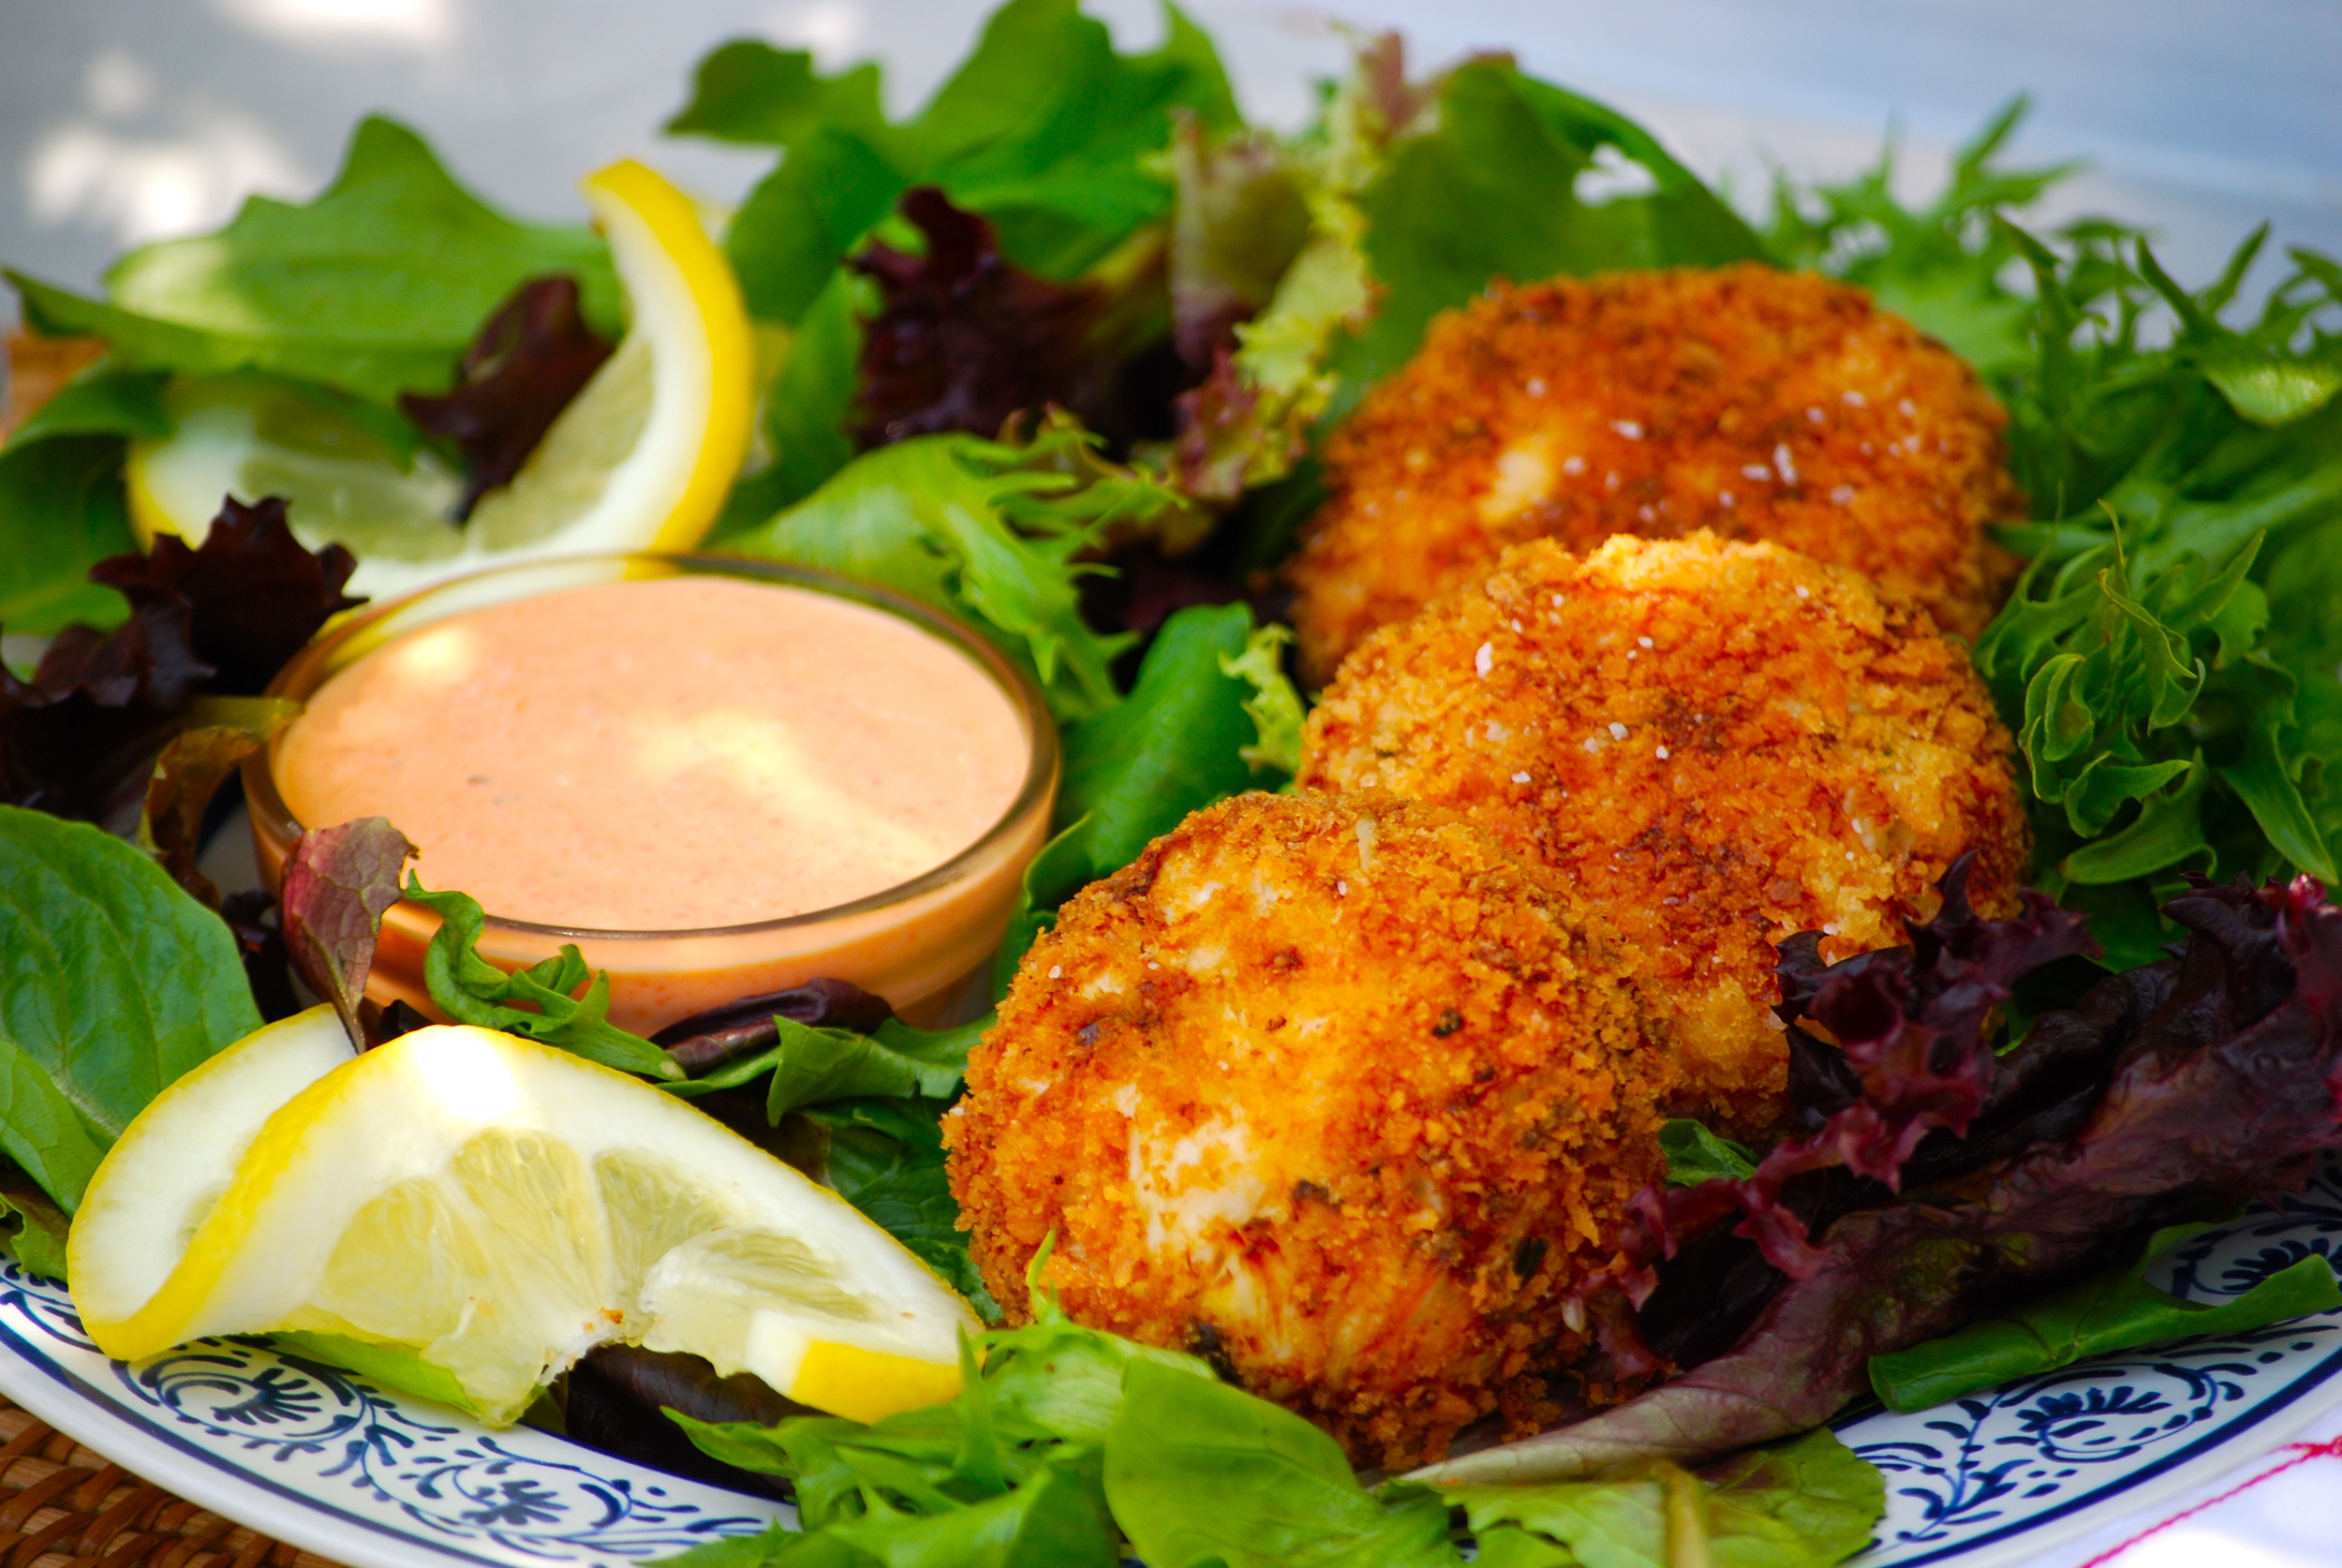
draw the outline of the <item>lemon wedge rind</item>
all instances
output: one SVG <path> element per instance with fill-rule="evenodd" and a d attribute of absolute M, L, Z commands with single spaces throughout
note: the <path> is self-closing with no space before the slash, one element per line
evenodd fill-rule
<path fill-rule="evenodd" d="M 712 525 L 750 445 L 755 381 L 754 338 L 735 276 L 689 199 L 645 166 L 626 159 L 582 183 L 627 293 L 631 324 L 615 352 L 560 415 L 510 485 L 487 495 L 464 525 L 450 520 L 462 483 L 427 450 L 403 469 L 366 433 L 291 395 L 246 378 L 175 383 L 169 394 L 176 425 L 172 436 L 132 441 L 126 472 L 132 530 L 144 545 L 165 532 L 200 543 L 225 493 L 250 503 L 272 492 L 292 497 L 291 525 L 305 542 L 345 541 L 360 558 L 348 591 L 380 600 L 492 565 L 557 555 L 690 549 Z"/>
<path fill-rule="evenodd" d="M 472 1407 L 495 1423 L 514 1419 L 544 1381 L 597 1343 L 618 1339 L 697 1352 L 725 1372 L 754 1370 L 785 1396 L 879 1413 L 949 1398 L 957 1386 L 957 1337 L 980 1326 L 964 1302 L 917 1258 L 841 1199 L 688 1105 L 624 1074 L 536 1043 L 467 1027 L 440 1027 L 407 1034 L 314 1080 L 272 1114 L 152 1296 L 128 1312 L 83 1309 L 85 1327 L 107 1354 L 134 1361 L 204 1335 L 294 1330 L 411 1350 L 455 1378 Z"/>
<path fill-rule="evenodd" d="M 243 1155 L 274 1112 L 304 1087 L 352 1059 L 352 1048 L 338 1016 L 331 1007 L 322 1005 L 264 1027 L 217 1053 L 174 1081 L 129 1125 L 99 1163 L 67 1237 L 67 1270 L 78 1307 L 99 1321 L 132 1315 L 166 1284 L 175 1262 L 216 1199 L 231 1185 Z"/>

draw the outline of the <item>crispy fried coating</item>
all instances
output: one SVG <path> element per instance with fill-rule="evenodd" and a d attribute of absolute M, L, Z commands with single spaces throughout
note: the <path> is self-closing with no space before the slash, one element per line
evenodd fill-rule
<path fill-rule="evenodd" d="M 2005 469 L 2000 433 L 2007 418 L 1961 360 L 1851 286 L 1750 263 L 1724 269 L 1632 273 L 1499 288 L 1434 322 L 1417 357 L 1376 388 L 1326 446 L 1329 496 L 1289 569 L 1304 677 L 1319 686 L 1365 634 L 1483 576 L 1508 544 L 1549 537 L 1581 554 L 1616 533 L 1668 539 L 1705 527 L 1724 537 L 1768 540 L 1866 574 L 1891 593 L 1925 603 L 1942 627 L 1972 640 L 2003 595 L 2015 564 L 1986 537 L 1986 523 L 2023 517 L 2026 503 Z"/>
<path fill-rule="evenodd" d="M 1250 1388 L 1327 1426 L 1358 1461 L 1396 1468 L 1441 1455 L 1457 1429 L 1536 1383 L 1531 1369 L 1586 1348 L 1564 1324 L 1566 1287 L 1613 1253 L 1611 1238 L 1632 1195 L 1661 1173 L 1656 1102 L 1671 1087 L 1665 1058 L 1646 1049 L 1615 944 L 1545 877 L 1454 816 L 1367 791 L 1350 796 L 1247 794 L 1195 813 L 1119 873 L 1079 894 L 1030 952 L 968 1070 L 969 1094 L 944 1122 L 952 1188 L 991 1291 L 1013 1310 L 1026 1301 L 1025 1269 L 1046 1235 L 1058 1237 L 1044 1278 L 1076 1321 L 1210 1356 Z"/>
<path fill-rule="evenodd" d="M 1901 915 L 1934 913 L 1936 881 L 1964 850 L 1977 852 L 1969 888 L 1980 913 L 2012 914 L 2030 844 L 2005 731 L 1962 648 L 1935 631 L 1925 612 L 1882 597 L 1859 576 L 1768 544 L 1727 543 L 1704 533 L 1668 542 L 1616 537 L 1581 561 L 1550 540 L 1515 547 L 1484 583 L 1375 634 L 1352 655 L 1305 728 L 1301 784 L 1325 791 L 1380 789 L 1460 811 L 1562 876 L 1625 938 L 1634 984 L 1664 1014 L 1657 1025 L 1686 1076 L 1678 1108 L 1754 1133 L 1773 1125 L 1785 1106 L 1786 1040 L 1768 1009 L 1778 999 L 1772 943 L 1801 930 L 1821 930 L 1831 958 L 1902 942 Z"/>

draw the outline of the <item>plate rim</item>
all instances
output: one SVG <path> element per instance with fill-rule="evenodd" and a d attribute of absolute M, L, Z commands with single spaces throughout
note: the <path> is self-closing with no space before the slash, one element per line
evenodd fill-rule
<path fill-rule="evenodd" d="M 476 1568 L 511 1568 L 508 1561 L 397 1529 L 342 1505 L 319 1491 L 286 1485 L 251 1467 L 224 1462 L 202 1442 L 140 1415 L 139 1411 L 30 1343 L 15 1326 L 0 1320 L 0 1392 L 37 1418 L 129 1473 L 254 1531 L 350 1568 L 416 1568 L 419 1551 L 427 1561 Z M 631 1464 L 561 1437 L 556 1440 L 607 1461 L 704 1488 L 757 1514 L 772 1514 L 774 1501 Z"/>
<path fill-rule="evenodd" d="M 2078 1539 L 2140 1508 L 2153 1497 L 2190 1490 L 2277 1450 L 2287 1440 L 2342 1403 L 2342 1345 L 2337 1345 L 2294 1379 L 2290 1387 L 2220 1429 L 2202 1434 L 2187 1445 L 2109 1484 L 2111 1489 L 2072 1499 L 1962 1543 L 1950 1543 L 1923 1555 L 1896 1561 L 1892 1568 L 1929 1568 L 1945 1563 L 1956 1568 L 2008 1568 Z M 1856 1568 L 1869 1561 L 1868 1551 L 1847 1561 Z M 2161 1348 L 2152 1344 L 2125 1354 L 2136 1355 Z M 1856 1423 L 1832 1429 L 1844 1437 Z M 2161 1342 L 2172 1346 L 2189 1342 L 2185 1339 Z M 2306 1322 L 2327 1314 L 2285 1323 Z"/>
<path fill-rule="evenodd" d="M 314 1489 L 292 1486 L 219 1455 L 197 1437 L 173 1430 L 33 1344 L 15 1324 L 0 1320 L 0 1392 L 40 1420 L 131 1473 L 259 1532 L 353 1568 L 415 1568 L 418 1561 L 509 1568 L 509 1561 L 372 1518 Z M 2250 1412 L 2097 1491 L 2000 1525 L 1987 1533 L 1898 1561 L 1894 1568 L 2002 1568 L 2030 1561 L 2141 1509 L 2155 1498 L 2194 1488 L 2275 1452 L 2292 1435 L 2342 1404 L 2342 1345 L 2335 1345 Z M 760 1513 L 773 1509 L 772 1501 L 698 1482 L 725 1500 Z M 562 1443 L 606 1461 L 613 1457 L 559 1437 Z M 1851 1439 L 1860 1419 L 1831 1427 Z M 1849 1561 L 1858 1567 L 1872 1559 L 1868 1551 Z M 2148 1346 L 2131 1354 L 2145 1357 L 2160 1347 Z"/>

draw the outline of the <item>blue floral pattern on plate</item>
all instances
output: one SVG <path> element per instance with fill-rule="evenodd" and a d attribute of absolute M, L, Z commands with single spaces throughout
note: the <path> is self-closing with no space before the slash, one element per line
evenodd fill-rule
<path fill-rule="evenodd" d="M 2276 1441 L 2267 1430 L 2342 1400 L 2342 1309 L 2234 1337 L 2200 1339 L 2097 1359 L 1916 1413 L 1878 1413 L 1844 1424 L 1839 1436 L 1887 1474 L 1889 1510 L 1861 1568 L 1900 1568 L 1968 1559 L 1994 1546 L 2025 1546 L 2053 1526 L 2076 1522 L 2084 1510 L 2121 1505 L 2124 1496 L 2158 1478 L 2249 1456 Z M 2263 1206 L 2174 1250 L 2150 1265 L 2151 1281 L 2185 1299 L 2212 1302 L 2236 1296 L 2306 1255 L 2342 1256 L 2342 1164 L 2329 1159 L 2305 1191 L 2276 1208 Z"/>
<path fill-rule="evenodd" d="M 179 1481 L 178 1489 L 226 1515 L 345 1561 L 386 1563 L 448 1559 L 499 1565 L 580 1564 L 582 1568 L 620 1568 L 791 1516 L 785 1506 L 645 1469 L 526 1427 L 497 1433 L 444 1408 L 385 1391 L 347 1371 L 277 1351 L 259 1338 L 209 1339 L 136 1367 L 107 1359 L 85 1336 L 62 1285 L 0 1265 L 0 1388 L 79 1440 L 141 1468 L 122 1440 L 127 1433 L 169 1439 L 182 1454 L 208 1462 L 200 1486 Z"/>
<path fill-rule="evenodd" d="M 62 1287 L 0 1265 L 0 1390 L 82 1441 L 219 1512 L 358 1568 L 401 1568 L 444 1561 L 513 1568 L 620 1568 L 792 1517 L 787 1507 L 639 1468 L 526 1427 L 493 1434 L 467 1418 L 245 1338 L 206 1340 L 134 1368 L 106 1359 L 85 1337 Z M 2178 1482 L 2267 1448 L 2291 1422 L 2342 1400 L 2342 1309 L 2242 1336 L 2183 1342 L 2087 1363 L 1910 1415 L 1878 1412 L 1844 1424 L 1840 1436 L 1887 1474 L 1889 1509 L 1860 1568 L 1901 1568 L 2026 1552 L 2158 1479 Z M 2342 1165 L 2329 1161 L 2306 1191 L 2279 1209 L 2260 1206 L 2157 1261 L 2155 1282 L 2190 1300 L 2230 1298 L 2307 1255 L 2342 1256 Z"/>

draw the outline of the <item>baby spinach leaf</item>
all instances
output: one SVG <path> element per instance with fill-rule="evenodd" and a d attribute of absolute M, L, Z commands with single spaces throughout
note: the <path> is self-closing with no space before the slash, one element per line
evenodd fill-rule
<path fill-rule="evenodd" d="M 1756 1160 L 1752 1151 L 1740 1144 L 1722 1138 L 1696 1120 L 1675 1119 L 1664 1123 L 1658 1138 L 1667 1161 L 1667 1184 L 1671 1187 L 1692 1186 L 1710 1179 L 1744 1180 L 1756 1172 Z"/>
<path fill-rule="evenodd" d="M 30 321 L 46 333 L 92 333 L 107 339 L 116 363 L 137 369 L 215 376 L 248 366 L 330 385 L 386 406 L 405 390 L 442 391 L 481 322 L 526 279 L 543 273 L 574 274 L 583 285 L 587 319 L 605 336 L 620 335 L 622 299 L 605 244 L 586 228 L 519 224 L 491 210 L 453 181 L 413 131 L 372 116 L 359 125 L 334 185 L 305 207 L 255 196 L 220 232 L 133 250 L 109 272 L 105 302 L 87 300 L 13 274 Z"/>
<path fill-rule="evenodd" d="M 821 126 L 840 125 L 881 135 L 886 123 L 880 98 L 880 68 L 867 62 L 829 79 L 817 75 L 810 52 L 778 50 L 758 39 L 735 39 L 718 48 L 696 67 L 692 99 L 664 128 L 671 134 L 691 134 L 736 143 L 788 148 Z"/>
<path fill-rule="evenodd" d="M 558 956 L 510 974 L 479 956 L 476 947 L 486 927 L 482 905 L 467 895 L 452 890 L 427 891 L 410 872 L 404 895 L 438 913 L 442 921 L 425 954 L 424 978 L 434 1003 L 455 1021 L 504 1031 L 556 1046 L 602 1064 L 660 1080 L 679 1080 L 684 1074 L 664 1049 L 607 1022 L 611 981 L 606 971 L 590 971 L 575 944 L 564 944 Z"/>
<path fill-rule="evenodd" d="M 1387 1500 L 1363 1490 L 1335 1441 L 1300 1417 L 1235 1388 L 1145 1361 L 1134 1361 L 1124 1375 L 1124 1398 L 1105 1441 L 1104 1485 L 1112 1513 L 1142 1560 L 1167 1568 L 1219 1562 L 1226 1568 L 1280 1568 L 1291 1564 L 1385 1564 L 1396 1568 L 1460 1563 L 1447 1531 L 1447 1505 L 1424 1488 L 1400 1488 Z"/>
<path fill-rule="evenodd" d="M 126 445 L 119 436 L 74 434 L 17 440 L 0 451 L 0 625 L 14 633 L 52 634 L 76 623 L 109 629 L 125 619 L 128 608 L 117 591 L 88 579 L 88 570 L 98 562 L 138 547 L 129 528 L 122 467 Z"/>
<path fill-rule="evenodd" d="M 38 407 L 10 436 L 11 446 L 68 435 L 106 435 L 159 437 L 171 434 L 172 421 L 163 398 L 169 377 L 160 372 L 127 370 L 102 359 L 70 380 Z"/>
<path fill-rule="evenodd" d="M 179 1075 L 260 1025 L 232 935 L 219 918 L 185 893 L 145 853 L 95 827 L 10 806 L 0 806 L 0 1146 L 68 1214 L 76 1207 L 98 1160 L 135 1115 Z"/>
<path fill-rule="evenodd" d="M 1075 0 L 1013 0 L 991 16 L 974 52 L 915 118 L 890 125 L 879 104 L 877 67 L 867 65 L 834 78 L 817 76 L 808 56 L 741 40 L 724 46 L 701 65 L 692 102 L 667 126 L 672 131 L 782 148 L 780 165 L 749 196 L 727 241 L 751 310 L 762 318 L 794 324 L 901 193 L 916 185 L 938 185 L 955 204 L 990 219 L 1013 261 L 1060 281 L 1075 277 L 1171 207 L 1172 183 L 1155 165 L 1179 112 L 1193 113 L 1217 132 L 1240 123 L 1223 74 L 1208 39 L 1170 6 L 1164 44 L 1145 55 L 1118 55 L 1104 23 L 1081 14 Z"/>
<path fill-rule="evenodd" d="M 840 126 L 822 126 L 793 144 L 781 167 L 753 189 L 736 214 L 725 240 L 751 314 L 763 321 L 800 324 L 850 253 L 893 210 L 897 200 L 913 182 L 863 134 Z"/>
<path fill-rule="evenodd" d="M 0 1164 L 0 1242 L 27 1272 L 64 1282 L 67 1279 L 67 1243 L 70 1220 L 25 1173 L 12 1164 Z"/>
<path fill-rule="evenodd" d="M 2055 1369 L 2088 1357 L 2199 1335 L 2231 1335 L 2342 1306 L 2342 1291 L 2329 1259 L 2317 1255 L 2304 1257 L 2230 1301 L 2217 1304 L 2180 1300 L 2145 1281 L 2145 1271 L 2153 1259 L 2210 1226 L 2201 1224 L 2159 1229 L 2134 1259 L 2094 1279 L 2034 1301 L 2016 1312 L 1970 1324 L 1947 1337 L 1871 1359 L 1871 1384 L 1890 1409 L 1907 1412 L 1929 1408 L 1990 1386 Z"/>
<path fill-rule="evenodd" d="M 1507 62 L 1482 59 L 1455 68 L 1440 87 L 1437 128 L 1397 142 L 1384 172 L 1362 197 L 1366 253 L 1386 292 L 1351 365 L 1353 374 L 1376 377 L 1395 369 L 1413 353 L 1433 314 L 1464 303 L 1498 276 L 1522 281 L 1631 267 L 1717 264 L 1768 256 L 1759 239 L 1645 132 L 1602 106 L 1521 74 Z M 1627 166 L 1639 170 L 1645 191 L 1592 203 L 1577 195 L 1581 176 L 1615 172 L 1621 183 L 1636 178 Z M 1506 223 L 1488 223 L 1479 216 L 1499 210 L 1513 215 Z"/>

